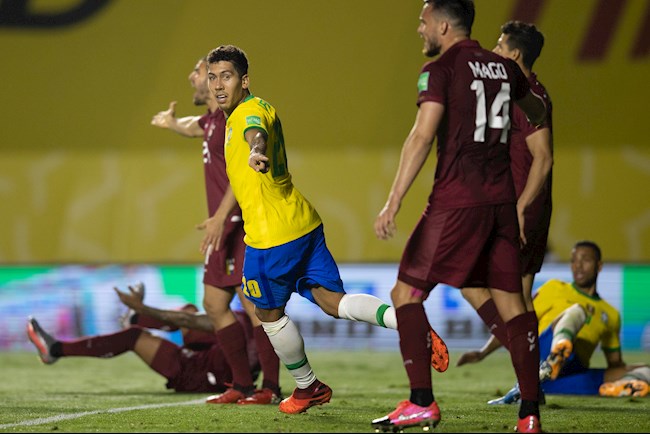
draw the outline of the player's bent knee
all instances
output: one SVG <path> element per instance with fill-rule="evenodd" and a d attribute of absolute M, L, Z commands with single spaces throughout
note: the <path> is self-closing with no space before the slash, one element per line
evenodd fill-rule
<path fill-rule="evenodd" d="M 328 290 L 328 289 L 322 287 L 312 288 L 312 294 L 315 300 L 318 305 L 322 310 L 326 314 L 335 318 L 339 318 L 338 314 L 339 310 L 339 305 L 342 299 L 345 294 Z"/>
<path fill-rule="evenodd" d="M 576 303 L 571 306 L 565 310 L 566 313 L 570 313 L 579 317 L 580 317 L 584 320 L 585 320 L 588 314 L 583 306 L 577 303 Z"/>
<path fill-rule="evenodd" d="M 285 315 L 278 320 L 273 322 L 262 322 L 262 326 L 264 330 L 268 336 L 273 336 L 280 332 L 289 322 L 289 316 Z"/>
<path fill-rule="evenodd" d="M 469 288 L 461 288 L 461 294 L 465 300 L 469 302 L 471 306 L 475 309 L 477 309 L 490 299 L 491 299 L 490 291 L 486 288 L 473 287 Z"/>

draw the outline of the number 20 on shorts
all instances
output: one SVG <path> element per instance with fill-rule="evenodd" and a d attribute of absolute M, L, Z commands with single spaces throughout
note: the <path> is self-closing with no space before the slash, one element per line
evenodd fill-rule
<path fill-rule="evenodd" d="M 257 298 L 261 298 L 261 293 L 260 289 L 259 284 L 256 280 L 250 280 L 242 279 L 243 284 L 242 289 L 245 295 L 249 297 Z"/>

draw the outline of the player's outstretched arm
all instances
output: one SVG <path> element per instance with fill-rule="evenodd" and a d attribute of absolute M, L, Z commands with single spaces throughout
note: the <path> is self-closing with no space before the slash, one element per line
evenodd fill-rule
<path fill-rule="evenodd" d="M 115 287 L 114 289 L 123 304 L 129 307 L 138 313 L 144 315 L 149 316 L 170 325 L 180 328 L 185 328 L 205 331 L 213 333 L 215 328 L 207 315 L 203 313 L 191 313 L 180 310 L 167 310 L 154 308 L 144 304 L 142 298 L 142 294 L 138 294 L 129 285 L 129 293 L 124 292 Z"/>
<path fill-rule="evenodd" d="M 181 118 L 177 118 L 175 113 L 176 101 L 173 101 L 167 110 L 157 113 L 152 119 L 151 124 L 160 128 L 166 128 L 186 137 L 199 137 L 203 136 L 203 130 L 199 124 L 200 116 L 189 116 Z"/>
<path fill-rule="evenodd" d="M 492 335 L 488 340 L 484 346 L 478 351 L 472 351 L 466 352 L 462 354 L 457 362 L 456 366 L 461 366 L 468 363 L 476 363 L 481 361 L 490 354 L 502 346 L 498 339 Z"/>

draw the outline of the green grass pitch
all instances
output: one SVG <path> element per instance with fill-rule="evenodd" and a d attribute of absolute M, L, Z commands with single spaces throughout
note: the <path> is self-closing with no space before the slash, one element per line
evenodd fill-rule
<path fill-rule="evenodd" d="M 50 366 L 41 365 L 35 353 L 0 353 L 0 432 L 267 432 L 272 433 L 305 432 L 372 432 L 370 421 L 391 411 L 400 400 L 408 398 L 408 383 L 399 351 L 307 351 L 310 361 L 319 378 L 334 389 L 331 403 L 298 415 L 284 415 L 274 406 L 204 405 L 202 394 L 177 394 L 164 388 L 165 380 L 145 366 L 139 358 L 130 352 L 112 359 L 65 358 Z M 500 350 L 481 363 L 458 368 L 454 366 L 459 354 L 452 351 L 450 368 L 444 373 L 433 372 L 434 392 L 442 413 L 442 420 L 435 432 L 513 432 L 519 406 L 487 406 L 486 401 L 506 392 L 513 385 L 514 376 L 507 352 Z M 545 432 L 650 432 L 650 398 L 611 398 L 547 395 L 547 404 L 542 407 L 542 425 Z M 650 362 L 650 354 L 646 352 L 626 352 L 625 362 Z M 281 373 L 281 385 L 286 396 L 293 390 L 294 382 L 283 367 Z M 595 358 L 593 366 L 604 366 L 604 362 Z M 406 432 L 422 432 L 419 428 Z"/>

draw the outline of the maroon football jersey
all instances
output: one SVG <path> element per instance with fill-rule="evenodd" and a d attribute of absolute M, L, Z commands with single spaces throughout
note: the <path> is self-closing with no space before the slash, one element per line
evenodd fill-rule
<path fill-rule="evenodd" d="M 528 81 L 516 63 L 480 47 L 478 41 L 466 40 L 455 44 L 437 59 L 424 65 L 418 83 L 418 106 L 430 100 L 445 105 L 445 113 L 437 131 L 437 164 L 433 188 L 429 201 L 438 209 L 472 207 L 491 204 L 514 203 L 516 199 L 510 166 L 509 145 L 512 110 L 515 101 L 523 97 L 529 88 Z"/>
<path fill-rule="evenodd" d="M 223 198 L 229 182 L 226 172 L 224 152 L 225 130 L 225 126 L 226 122 L 224 114 L 220 109 L 212 113 L 209 112 L 199 119 L 199 125 L 204 131 L 203 152 L 204 172 L 209 216 L 214 215 Z M 232 214 L 241 217 L 241 211 L 237 205 Z"/>

